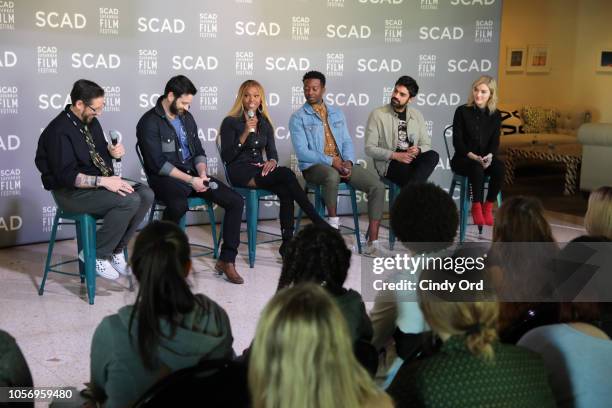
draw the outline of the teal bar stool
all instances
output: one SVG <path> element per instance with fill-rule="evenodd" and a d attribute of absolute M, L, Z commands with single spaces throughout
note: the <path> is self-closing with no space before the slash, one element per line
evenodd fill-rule
<path fill-rule="evenodd" d="M 470 211 L 471 196 L 468 177 L 457 174 L 453 172 L 451 184 L 449 189 L 449 193 L 453 198 L 456 187 L 459 186 L 459 242 L 464 243 L 467 229 L 469 215 Z M 444 130 L 443 135 L 448 161 L 450 164 L 451 157 L 447 137 L 448 132 L 452 130 L 453 126 L 449 125 Z M 497 196 L 497 200 L 498 208 L 502 203 L 502 196 L 500 191 Z M 488 187 L 489 177 L 486 176 L 484 181 L 486 190 Z M 478 226 L 479 234 L 482 234 L 483 226 Z"/>
<path fill-rule="evenodd" d="M 202 251 L 194 253 L 190 256 L 195 257 L 210 255 L 212 254 L 214 259 L 218 259 L 219 249 L 219 239 L 217 235 L 216 219 L 212 203 L 208 200 L 198 197 L 188 197 L 188 212 L 193 212 L 202 211 L 200 207 L 206 207 L 206 209 L 211 227 L 211 230 L 213 242 L 213 247 L 205 245 L 190 243 L 191 247 L 199 248 Z M 149 213 L 148 222 L 152 222 L 155 218 L 155 214 L 163 211 L 165 207 L 161 201 L 155 199 L 153 204 Z M 187 213 L 181 219 L 179 223 L 180 228 L 184 231 L 186 227 L 186 219 Z"/>
<path fill-rule="evenodd" d="M 256 245 L 258 244 L 278 242 L 281 241 L 280 234 L 273 233 L 265 231 L 258 230 L 258 226 L 259 204 L 261 200 L 267 200 L 267 196 L 275 196 L 272 192 L 264 189 L 256 188 L 251 188 L 235 187 L 231 187 L 244 198 L 246 209 L 247 239 L 246 243 L 248 247 L 249 267 L 253 268 L 255 264 L 256 254 Z M 258 233 L 275 237 L 275 238 L 258 241 L 257 236 Z M 226 175 L 226 180 L 230 180 L 229 179 Z M 244 244 L 246 242 L 240 241 Z"/>
<path fill-rule="evenodd" d="M 97 217 L 90 214 L 82 213 L 71 213 L 62 210 L 56 203 L 56 212 L 49 241 L 47 257 L 42 281 L 38 292 L 41 297 L 44 293 L 44 289 L 49 272 L 53 272 L 73 276 L 77 276 L 77 274 L 63 271 L 57 268 L 63 265 L 71 263 L 78 262 L 79 270 L 79 276 L 82 283 L 86 283 L 87 294 L 90 306 L 94 304 L 96 285 L 96 235 Z M 78 251 L 78 258 L 54 264 L 51 264 L 57 231 L 59 225 L 74 225 L 76 228 L 76 235 Z M 129 290 L 133 291 L 132 273 L 128 275 Z M 124 248 L 124 257 L 128 260 L 127 248 Z"/>
<path fill-rule="evenodd" d="M 246 222 L 247 242 L 241 241 L 242 244 L 247 244 L 248 249 L 249 267 L 254 268 L 256 256 L 256 244 L 272 243 L 281 241 L 281 235 L 258 229 L 259 202 L 263 200 L 269 201 L 267 197 L 276 195 L 267 189 L 256 188 L 236 187 L 231 184 L 229 176 L 227 172 L 226 163 L 222 160 L 220 144 L 219 138 L 215 144 L 219 158 L 220 158 L 224 172 L 226 181 L 232 188 L 242 196 L 245 202 L 246 212 Z M 257 233 L 275 237 L 275 238 L 258 241 L 257 237 Z M 219 236 L 222 237 L 222 230 Z"/>
<path fill-rule="evenodd" d="M 401 189 L 400 186 L 386 178 L 382 176 L 381 180 L 385 185 L 389 192 L 389 215 L 390 217 L 392 207 L 394 202 L 396 198 L 399 194 Z M 393 230 L 389 224 L 389 235 L 388 240 L 390 249 L 393 250 L 396 239 L 395 234 Z"/>
<path fill-rule="evenodd" d="M 192 257 L 206 256 L 212 254 L 214 259 L 218 259 L 219 245 L 219 239 L 217 235 L 216 224 L 216 220 L 213 205 L 210 201 L 199 197 L 188 197 L 188 212 L 202 211 L 198 208 L 205 205 L 211 227 L 213 242 L 213 246 L 212 248 L 206 245 L 189 243 L 191 247 L 200 248 L 201 252 L 193 253 Z M 148 216 L 148 223 L 152 222 L 155 218 L 155 214 L 164 210 L 164 203 L 159 200 L 155 199 Z M 135 146 L 137 156 L 144 171 L 144 163 L 138 142 Z M 179 223 L 180 228 L 184 231 L 186 227 L 186 213 L 181 219 Z M 149 185 L 148 176 L 145 171 L 145 176 Z"/>
<path fill-rule="evenodd" d="M 357 242 L 358 253 L 361 254 L 362 250 L 360 235 L 359 220 L 359 211 L 357 203 L 356 194 L 354 187 L 347 183 L 342 182 L 338 184 L 339 197 L 350 197 L 351 201 L 353 218 L 354 224 L 354 228 L 342 226 L 342 228 L 349 230 L 349 233 L 354 234 Z M 315 208 L 320 217 L 325 219 L 325 205 L 322 196 L 322 187 L 316 184 L 306 183 L 305 190 L 306 194 L 308 194 L 312 191 L 315 197 Z M 296 221 L 295 232 L 297 233 L 300 228 L 301 220 L 303 215 L 303 211 L 300 207 Z"/>

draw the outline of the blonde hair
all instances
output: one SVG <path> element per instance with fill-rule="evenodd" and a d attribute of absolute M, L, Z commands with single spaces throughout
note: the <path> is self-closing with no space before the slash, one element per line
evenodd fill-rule
<path fill-rule="evenodd" d="M 370 376 L 354 357 L 352 345 L 345 319 L 331 297 L 318 285 L 307 283 L 279 291 L 266 306 L 258 324 L 249 363 L 248 380 L 254 408 L 266 408 L 357 407 L 364 406 L 385 394 L 377 388 Z"/>
<path fill-rule="evenodd" d="M 612 187 L 608 186 L 603 186 L 591 192 L 589 197 L 587 210 L 585 216 L 584 225 L 588 235 L 595 236 L 604 236 L 609 239 L 612 239 Z"/>
<path fill-rule="evenodd" d="M 247 89 L 251 87 L 256 87 L 258 90 L 261 98 L 260 113 L 266 118 L 268 122 L 272 125 L 266 101 L 265 95 L 265 91 L 263 87 L 258 81 L 254 80 L 245 80 L 241 85 L 239 89 L 234 103 L 227 116 L 230 116 L 238 118 L 243 116 L 244 114 L 243 98 L 245 94 Z"/>
<path fill-rule="evenodd" d="M 474 106 L 474 99 L 473 92 L 479 85 L 484 84 L 489 88 L 491 94 L 487 102 L 487 106 L 489 110 L 489 114 L 492 114 L 496 111 L 498 102 L 497 88 L 497 84 L 495 79 L 490 76 L 484 75 L 479 78 L 473 82 L 468 98 L 467 106 Z"/>
<path fill-rule="evenodd" d="M 494 357 L 494 350 L 492 344 L 497 338 L 497 326 L 499 315 L 499 303 L 494 301 L 477 301 L 471 302 L 445 301 L 430 292 L 419 290 L 419 305 L 427 322 L 435 332 L 453 335 L 465 335 L 465 342 L 468 349 L 473 355 L 481 357 L 485 360 L 492 361 Z M 431 273 L 425 272 L 424 277 Z"/>

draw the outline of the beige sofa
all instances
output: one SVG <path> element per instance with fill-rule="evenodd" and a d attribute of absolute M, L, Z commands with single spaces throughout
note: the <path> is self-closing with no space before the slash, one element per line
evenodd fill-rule
<path fill-rule="evenodd" d="M 521 116 L 523 106 L 504 106 L 503 104 L 498 107 L 502 115 L 502 135 L 500 141 L 499 156 L 503 158 L 508 147 L 517 147 L 535 144 L 553 144 L 578 143 L 577 134 L 578 128 L 583 124 L 590 121 L 590 112 L 583 110 L 566 111 L 560 110 L 556 110 L 556 127 L 553 132 L 539 133 L 526 133 L 522 130 L 525 124 Z"/>
<path fill-rule="evenodd" d="M 586 123 L 581 126 L 578 131 L 578 139 L 583 148 L 580 181 L 580 189 L 583 190 L 591 191 L 601 186 L 612 186 L 612 123 Z"/>

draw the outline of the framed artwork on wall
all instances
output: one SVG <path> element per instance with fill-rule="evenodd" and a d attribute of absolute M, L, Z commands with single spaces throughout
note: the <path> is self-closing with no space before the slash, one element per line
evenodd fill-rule
<path fill-rule="evenodd" d="M 598 53 L 597 57 L 597 61 L 596 72 L 612 72 L 612 47 L 607 47 L 609 48 L 601 49 Z"/>
<path fill-rule="evenodd" d="M 550 54 L 549 49 L 547 45 L 528 45 L 527 68 L 527 72 L 538 72 L 545 73 L 550 71 Z"/>
<path fill-rule="evenodd" d="M 517 46 L 507 46 L 506 65 L 506 72 L 520 72 L 525 69 L 526 49 L 525 47 Z"/>

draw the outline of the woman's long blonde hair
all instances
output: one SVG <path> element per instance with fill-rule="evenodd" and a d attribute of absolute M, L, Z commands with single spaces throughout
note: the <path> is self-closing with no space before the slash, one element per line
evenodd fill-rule
<path fill-rule="evenodd" d="M 345 319 L 331 297 L 318 285 L 307 283 L 279 291 L 265 308 L 258 324 L 250 358 L 248 378 L 253 408 L 264 408 L 361 407 L 385 394 L 378 389 L 369 375 L 354 357 L 352 345 Z"/>
<path fill-rule="evenodd" d="M 497 325 L 499 313 L 499 303 L 492 301 L 468 302 L 445 301 L 438 299 L 433 299 L 422 291 L 419 302 L 420 306 L 426 320 L 432 329 L 438 333 L 446 333 L 452 335 L 464 335 L 467 348 L 474 355 L 479 356 L 488 361 L 494 360 L 494 350 L 492 344 L 497 338 Z"/>
<path fill-rule="evenodd" d="M 595 236 L 604 236 L 607 238 L 612 240 L 612 187 L 608 186 L 603 186 L 591 192 L 589 197 L 587 211 L 585 215 L 584 225 L 588 235 Z"/>
<path fill-rule="evenodd" d="M 243 82 L 240 87 L 234 103 L 227 116 L 239 118 L 244 116 L 243 98 L 245 94 L 247 89 L 251 87 L 256 87 L 260 93 L 261 99 L 261 104 L 259 109 L 260 113 L 264 116 L 269 123 L 272 124 L 269 113 L 268 109 L 265 95 L 265 91 L 263 87 L 258 81 L 250 79 Z"/>
<path fill-rule="evenodd" d="M 489 114 L 492 114 L 496 111 L 498 102 L 498 93 L 496 80 L 490 76 L 484 75 L 477 79 L 472 85 L 468 98 L 467 106 L 474 106 L 474 99 L 473 92 L 478 85 L 485 84 L 489 89 L 491 94 L 487 103 L 487 106 L 489 110 Z"/>

